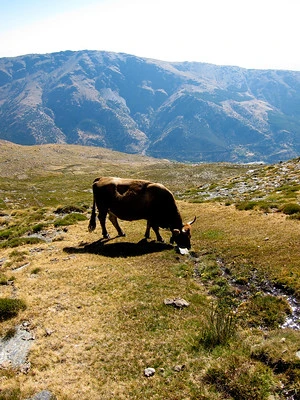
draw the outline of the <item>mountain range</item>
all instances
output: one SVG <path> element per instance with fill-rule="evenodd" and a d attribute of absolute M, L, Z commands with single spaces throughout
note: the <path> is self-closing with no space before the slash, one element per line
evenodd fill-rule
<path fill-rule="evenodd" d="M 128 54 L 86 50 L 73 52 L 69 51 L 47 54 L 36 54 L 0 59 L 0 139 L 24 145 L 55 143 L 79 144 L 89 146 L 99 146 L 127 153 L 136 153 L 185 162 L 262 162 L 271 163 L 296 157 L 300 155 L 300 72 L 277 70 L 252 70 L 231 66 L 220 66 L 196 62 L 168 62 L 138 57 Z"/>

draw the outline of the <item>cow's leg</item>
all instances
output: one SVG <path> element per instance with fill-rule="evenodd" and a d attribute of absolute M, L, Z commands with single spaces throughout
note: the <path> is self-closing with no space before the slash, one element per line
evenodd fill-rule
<path fill-rule="evenodd" d="M 145 233 L 145 237 L 146 239 L 150 239 L 150 231 L 151 225 L 149 221 L 147 219 L 147 224 Z"/>
<path fill-rule="evenodd" d="M 147 225 L 146 229 L 145 236 L 146 239 L 150 239 L 150 228 L 152 228 L 156 235 L 157 241 L 162 242 L 164 241 L 159 232 L 159 226 L 157 225 L 155 225 L 149 221 L 147 221 Z"/>
<path fill-rule="evenodd" d="M 108 211 L 109 219 L 112 223 L 114 227 L 115 227 L 117 231 L 119 236 L 126 236 L 124 232 L 119 225 L 117 217 L 116 217 L 113 213 L 109 212 Z"/>
<path fill-rule="evenodd" d="M 99 219 L 101 225 L 103 238 L 110 238 L 110 237 L 107 231 L 106 226 L 106 218 L 108 210 L 100 208 L 98 215 L 98 219 Z"/>
<path fill-rule="evenodd" d="M 152 225 L 152 228 L 156 235 L 157 241 L 161 242 L 165 242 L 164 241 L 159 232 L 159 226 L 157 225 Z"/>

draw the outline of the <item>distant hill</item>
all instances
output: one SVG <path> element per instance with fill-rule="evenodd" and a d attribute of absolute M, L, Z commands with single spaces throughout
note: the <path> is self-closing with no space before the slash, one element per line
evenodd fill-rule
<path fill-rule="evenodd" d="M 156 157 L 183 161 L 196 162 L 209 161 L 252 162 L 256 161 L 273 162 L 294 158 L 300 154 L 300 72 L 269 70 L 249 70 L 240 68 L 188 62 L 173 63 L 136 57 L 131 55 L 97 51 L 68 51 L 43 55 L 31 55 L 0 59 L 0 138 L 19 144 L 63 143 L 99 146 L 123 152 L 145 154 Z"/>

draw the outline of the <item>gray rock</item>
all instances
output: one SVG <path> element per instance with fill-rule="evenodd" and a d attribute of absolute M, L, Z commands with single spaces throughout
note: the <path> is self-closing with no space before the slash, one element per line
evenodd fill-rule
<path fill-rule="evenodd" d="M 51 392 L 47 390 L 43 390 L 30 399 L 27 400 L 57 400 L 56 396 L 51 393 Z"/>
<path fill-rule="evenodd" d="M 23 324 L 17 327 L 14 336 L 8 339 L 4 339 L 0 340 L 0 365 L 5 367 L 10 366 L 17 368 L 25 367 L 24 372 L 26 369 L 27 373 L 30 365 L 27 361 L 27 356 L 33 341 L 34 337 L 29 330 L 28 325 L 25 321 Z"/>
<path fill-rule="evenodd" d="M 154 375 L 155 373 L 155 369 L 153 368 L 147 368 L 144 370 L 144 374 L 146 377 L 150 377 Z"/>
<path fill-rule="evenodd" d="M 165 305 L 171 305 L 177 308 L 189 307 L 187 306 L 191 305 L 184 299 L 180 298 L 168 299 L 170 298 L 164 300 L 164 302 Z"/>

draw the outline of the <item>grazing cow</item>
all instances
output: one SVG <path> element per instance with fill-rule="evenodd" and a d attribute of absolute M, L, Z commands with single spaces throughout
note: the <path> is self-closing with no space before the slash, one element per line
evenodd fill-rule
<path fill-rule="evenodd" d="M 94 180 L 93 187 L 93 207 L 89 225 L 89 232 L 93 231 L 96 227 L 96 205 L 98 210 L 98 216 L 102 229 L 103 238 L 110 238 L 106 228 L 106 216 L 108 215 L 110 220 L 116 229 L 119 236 L 125 236 L 125 234 L 119 225 L 117 218 L 129 221 L 143 219 L 147 220 L 147 225 L 145 235 L 146 240 L 150 238 L 150 227 L 155 232 L 157 240 L 162 242 L 163 240 L 159 232 L 159 227 L 170 229 L 172 233 L 171 243 L 175 243 L 181 248 L 186 248 L 190 249 L 191 225 L 196 220 L 196 216 L 190 223 L 183 224 L 182 220 L 172 193 L 165 187 L 161 184 L 142 180 L 125 179 L 113 177 L 102 177 Z"/>

